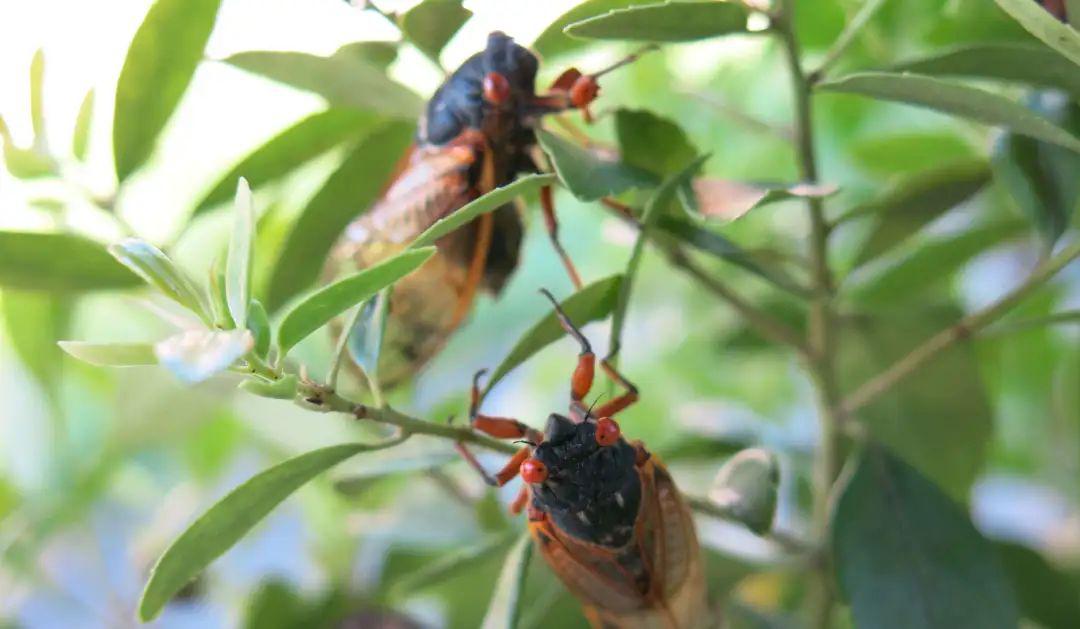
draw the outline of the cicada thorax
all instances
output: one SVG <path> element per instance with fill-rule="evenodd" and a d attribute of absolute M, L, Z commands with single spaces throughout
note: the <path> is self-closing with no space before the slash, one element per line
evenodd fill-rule
<path fill-rule="evenodd" d="M 484 51 L 467 60 L 433 95 L 419 124 L 416 144 L 404 167 L 380 200 L 350 225 L 332 257 L 329 275 L 365 268 L 399 252 L 435 222 L 496 187 L 510 183 L 519 172 L 536 169 L 527 151 L 536 142 L 526 105 L 535 95 L 536 57 L 503 34 L 493 32 Z M 523 227 L 516 208 L 508 205 L 447 235 L 436 243 L 437 252 L 425 265 L 394 286 L 380 358 L 379 379 L 388 387 L 415 374 L 441 349 L 467 313 L 478 290 L 498 294 L 517 265 Z M 493 72 L 507 78 L 509 98 L 498 106 L 484 100 L 484 77 Z"/>
<path fill-rule="evenodd" d="M 575 423 L 556 415 L 549 419 L 546 439 L 532 454 L 548 468 L 545 482 L 530 486 L 530 531 L 542 555 L 562 582 L 584 605 L 589 619 L 596 627 L 690 629 L 715 626 L 707 604 L 700 550 L 690 512 L 668 471 L 638 443 L 631 444 L 621 439 L 617 445 L 601 448 L 594 446 L 593 423 Z"/>

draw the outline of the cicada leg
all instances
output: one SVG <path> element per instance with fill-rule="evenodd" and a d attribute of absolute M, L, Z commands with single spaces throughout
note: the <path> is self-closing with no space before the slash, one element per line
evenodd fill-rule
<path fill-rule="evenodd" d="M 479 218 L 479 226 L 476 243 L 467 273 L 464 286 L 455 308 L 451 321 L 451 329 L 456 328 L 469 312 L 473 299 L 482 280 L 493 233 L 494 223 L 494 218 L 491 213 L 486 213 Z"/>
<path fill-rule="evenodd" d="M 608 417 L 628 407 L 639 399 L 639 392 L 636 386 L 611 365 L 608 359 L 600 361 L 601 367 L 610 378 L 626 389 L 625 393 L 596 408 L 591 413 L 584 407 L 584 399 L 591 389 L 595 374 L 595 356 L 587 339 L 569 318 L 550 292 L 545 289 L 540 290 L 552 303 L 559 321 L 564 331 L 578 342 L 581 349 L 579 355 L 578 363 L 571 378 L 571 414 L 581 421 L 587 413 L 597 417 Z"/>
<path fill-rule="evenodd" d="M 555 212 L 552 188 L 549 186 L 545 186 L 540 189 L 540 198 L 546 229 L 553 247 L 560 258 L 565 269 L 575 289 L 580 290 L 583 285 L 575 266 L 560 242 L 558 235 L 558 222 Z"/>
<path fill-rule="evenodd" d="M 474 375 L 470 398 L 470 424 L 474 429 L 496 438 L 505 439 L 524 439 L 535 444 L 543 440 L 543 434 L 513 418 L 490 416 L 479 413 L 480 395 L 479 381 L 486 371 L 480 370 Z M 493 476 L 486 471 L 464 443 L 458 442 L 454 445 L 462 456 L 482 477 L 489 485 L 502 487 L 516 476 L 522 464 L 532 451 L 530 446 L 523 447 L 516 452 L 502 469 Z"/>

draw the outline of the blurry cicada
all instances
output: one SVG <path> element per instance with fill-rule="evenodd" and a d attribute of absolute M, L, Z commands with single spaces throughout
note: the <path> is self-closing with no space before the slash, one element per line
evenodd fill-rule
<path fill-rule="evenodd" d="M 537 95 L 534 87 L 538 58 L 503 33 L 489 34 L 486 49 L 465 61 L 432 96 L 418 127 L 416 140 L 382 198 L 349 226 L 331 258 L 329 275 L 336 275 L 344 268 L 364 268 L 402 250 L 428 227 L 481 195 L 512 181 L 519 173 L 539 171 L 534 129 L 543 115 L 575 109 L 584 110 L 596 98 L 598 73 L 586 76 L 571 68 L 558 78 L 549 94 Z M 382 345 L 379 374 L 383 384 L 394 384 L 423 367 L 440 349 L 469 312 L 478 288 L 498 294 L 517 265 L 523 228 L 515 206 L 507 205 L 438 240 L 436 254 L 420 269 L 394 286 L 386 332 Z M 557 240 L 557 227 L 549 188 L 540 191 L 545 220 L 552 241 L 576 287 L 581 285 L 577 273 Z"/>
<path fill-rule="evenodd" d="M 613 416 L 639 399 L 637 389 L 604 360 L 600 367 L 627 392 L 595 408 L 586 408 L 584 400 L 592 385 L 596 360 L 589 343 L 546 291 L 565 331 L 578 341 L 581 351 L 571 379 L 569 416 L 551 413 L 543 434 L 514 419 L 479 414 L 479 373 L 473 383 L 470 415 L 473 428 L 495 437 L 521 440 L 526 443 L 494 477 L 488 475 L 464 445 L 458 444 L 459 452 L 493 485 L 502 486 L 519 474 L 525 482 L 511 509 L 515 514 L 525 508 L 535 545 L 561 581 L 584 605 L 586 615 L 594 627 L 637 629 L 689 629 L 711 627 L 715 624 L 707 604 L 702 560 L 690 511 L 666 468 L 638 441 L 627 441 Z"/>

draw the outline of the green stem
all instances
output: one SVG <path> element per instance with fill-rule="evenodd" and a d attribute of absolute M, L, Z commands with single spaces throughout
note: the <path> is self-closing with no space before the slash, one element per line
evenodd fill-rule
<path fill-rule="evenodd" d="M 843 401 L 841 411 L 844 417 L 848 417 L 885 393 L 909 376 L 950 346 L 975 334 L 1001 317 L 1080 255 L 1080 239 L 1065 247 L 1056 255 L 1041 262 L 1023 283 L 989 306 L 965 317 L 955 324 L 939 332 L 886 369 L 860 386 Z"/>
<path fill-rule="evenodd" d="M 821 541 L 827 538 L 830 493 L 842 466 L 842 439 L 839 389 L 836 375 L 832 304 L 833 282 L 828 262 L 829 225 L 826 221 L 822 199 L 810 197 L 806 201 L 811 224 L 810 255 L 815 295 L 810 308 L 807 339 L 810 355 L 807 366 L 816 391 L 821 435 L 815 463 L 813 520 L 815 532 Z M 800 173 L 804 182 L 812 184 L 818 181 L 812 124 L 811 84 L 802 68 L 799 47 L 793 24 L 793 0 L 783 0 L 773 26 L 781 40 L 791 79 L 795 110 L 796 147 Z M 828 561 L 822 561 L 808 597 L 809 619 L 812 627 L 825 628 L 831 625 L 835 596 Z"/>
<path fill-rule="evenodd" d="M 883 5 L 886 0 L 867 0 L 860 8 L 831 46 L 817 69 L 809 75 L 810 85 L 819 82 L 831 66 L 840 58 L 864 27 Z"/>

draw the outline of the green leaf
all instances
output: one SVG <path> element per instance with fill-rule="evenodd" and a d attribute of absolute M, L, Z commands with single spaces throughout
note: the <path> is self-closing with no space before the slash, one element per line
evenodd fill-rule
<path fill-rule="evenodd" d="M 246 330 L 215 331 L 211 330 L 189 330 L 165 339 L 154 346 L 154 353 L 160 363 L 185 384 L 197 384 L 229 368 L 253 348 L 254 340 L 250 332 Z"/>
<path fill-rule="evenodd" d="M 860 410 L 857 418 L 871 436 L 907 461 L 958 501 L 965 501 L 970 486 L 983 468 L 992 434 L 994 412 L 987 393 L 974 349 L 969 342 L 960 342 L 953 345 L 877 400 Z M 959 309 L 949 306 L 927 307 L 925 298 L 917 297 L 899 307 L 892 307 L 879 314 L 853 314 L 843 320 L 838 332 L 838 369 L 841 387 L 846 392 L 905 356 L 915 347 L 960 318 Z"/>
<path fill-rule="evenodd" d="M 808 292 L 786 273 L 779 269 L 767 266 L 759 262 L 755 257 L 738 245 L 714 230 L 698 224 L 686 217 L 673 214 L 660 216 L 656 226 L 658 230 L 674 238 L 703 252 L 744 269 L 783 289 L 798 295 L 807 295 Z"/>
<path fill-rule="evenodd" d="M 207 281 L 210 304 L 216 327 L 223 329 L 232 329 L 236 327 L 232 319 L 227 301 L 225 275 L 223 258 L 219 254 L 209 268 Z"/>
<path fill-rule="evenodd" d="M 214 560 L 230 548 L 292 493 L 322 472 L 344 460 L 374 447 L 360 444 L 343 444 L 312 451 L 286 461 L 268 469 L 245 482 L 214 505 L 173 542 L 154 566 L 139 603 L 139 618 L 145 623 L 156 617 L 172 596 L 194 578 Z"/>
<path fill-rule="evenodd" d="M 857 94 L 883 100 L 900 102 L 923 107 L 962 117 L 985 124 L 1009 129 L 1017 133 L 1056 144 L 1080 153 L 1080 140 L 1047 120 L 1005 97 L 977 88 L 920 75 L 877 72 L 853 74 L 835 81 L 820 84 L 818 88 L 825 91 Z"/>
<path fill-rule="evenodd" d="M 888 135 L 876 135 L 863 139 L 853 141 L 849 146 L 856 165 L 873 174 L 886 175 L 923 170 L 927 165 L 926 155 L 933 155 L 936 161 L 943 163 L 973 159 L 977 154 L 970 145 L 954 133 L 927 131 L 923 132 L 907 132 Z"/>
<path fill-rule="evenodd" d="M 990 180 L 990 170 L 987 164 L 981 161 L 971 161 L 953 164 L 907 177 L 893 186 L 880 197 L 853 209 L 840 220 L 861 216 L 873 216 L 874 225 L 855 257 L 853 265 L 858 266 L 887 252 L 951 209 L 966 201 L 982 189 Z"/>
<path fill-rule="evenodd" d="M 952 278 L 956 272 L 973 258 L 1024 233 L 1024 223 L 1015 220 L 976 227 L 957 235 L 936 239 L 923 245 L 910 255 L 889 266 L 880 269 L 851 288 L 850 293 L 856 300 L 866 303 L 883 303 L 900 298 L 908 300 L 929 289 L 939 286 L 942 281 Z"/>
<path fill-rule="evenodd" d="M 735 2 L 683 2 L 673 1 L 660 4 L 641 5 L 615 10 L 568 25 L 563 31 L 573 37 L 589 39 L 606 39 L 660 42 L 682 42 L 699 40 L 734 33 L 747 33 L 746 24 L 749 11 L 746 6 Z"/>
<path fill-rule="evenodd" d="M 249 303 L 246 324 L 248 329 L 252 334 L 254 341 L 254 349 L 259 356 L 264 358 L 268 355 L 270 348 L 272 334 L 266 310 L 257 299 L 251 299 Z"/>
<path fill-rule="evenodd" d="M 140 285 L 139 279 L 113 259 L 102 245 L 85 238 L 69 234 L 0 231 L 0 287 L 46 291 L 76 291 L 129 288 Z"/>
<path fill-rule="evenodd" d="M 1021 83 L 1038 87 L 1057 88 L 1068 92 L 1075 98 L 1080 98 L 1080 73 L 1075 65 L 1053 51 L 1040 45 L 1005 43 L 985 43 L 960 47 L 918 59 L 907 61 L 891 66 L 888 70 L 898 72 L 911 72 L 924 75 L 943 76 L 953 75 Z"/>
<path fill-rule="evenodd" d="M 32 128 L 35 135 L 34 146 L 43 148 L 47 146 L 45 125 L 44 121 L 43 84 L 45 64 L 43 49 L 38 49 L 32 59 L 30 69 L 30 108 Z"/>
<path fill-rule="evenodd" d="M 66 335 L 71 321 L 74 301 L 64 294 L 35 293 L 5 290 L 0 297 L 0 308 L 7 331 L 6 340 L 8 346 L 13 348 L 22 362 L 50 396 L 55 396 L 58 392 L 62 354 L 56 343 Z"/>
<path fill-rule="evenodd" d="M 496 210 L 518 197 L 555 183 L 555 176 L 548 174 L 529 174 L 506 185 L 494 189 L 434 223 L 410 244 L 410 248 L 415 248 L 433 245 L 437 240 L 467 224 L 483 214 Z"/>
<path fill-rule="evenodd" d="M 540 145 L 550 158 L 559 178 L 576 197 L 584 201 L 593 201 L 602 197 L 616 195 L 629 189 L 651 187 L 657 183 L 656 177 L 649 173 L 614 160 L 604 158 L 565 139 L 538 128 L 536 134 Z"/>
<path fill-rule="evenodd" d="M 296 397 L 299 384 L 297 376 L 293 374 L 287 374 L 272 383 L 261 379 L 251 378 L 244 380 L 240 383 L 239 388 L 251 394 L 266 398 L 290 400 Z"/>
<path fill-rule="evenodd" d="M 520 615 L 521 598 L 533 547 L 531 537 L 524 533 L 509 551 L 505 560 L 482 624 L 482 629 L 516 629 Z"/>
<path fill-rule="evenodd" d="M 5 165 L 9 173 L 13 176 L 20 179 L 33 179 L 56 175 L 58 171 L 56 162 L 50 156 L 40 153 L 34 149 L 22 149 L 15 146 L 9 140 L 5 139 L 3 150 Z"/>
<path fill-rule="evenodd" d="M 995 176 L 1002 183 L 1022 213 L 1028 216 L 1038 230 L 1047 248 L 1051 248 L 1067 228 L 1080 203 L 1080 155 L 1050 144 L 1019 135 L 1008 134 L 1001 137 L 995 147 L 992 163 Z M 1080 131 L 1080 106 L 1057 98 L 1049 94 L 1033 94 L 1030 98 L 1032 108 L 1073 132 Z M 1074 74 L 1080 77 L 1080 69 L 1074 68 Z"/>
<path fill-rule="evenodd" d="M 286 240 L 281 254 L 271 274 L 265 304 L 270 312 L 274 312 L 293 296 L 309 287 L 315 282 L 334 243 L 350 221 L 376 201 L 395 169 L 398 159 L 412 141 L 413 124 L 404 122 L 390 122 L 384 124 L 360 141 L 304 208 Z"/>
<path fill-rule="evenodd" d="M 1012 589 L 990 544 L 977 531 L 962 508 L 914 470 L 877 447 L 867 448 L 843 492 L 832 517 L 832 544 L 840 588 L 851 605 L 855 626 L 882 629 L 918 627 L 928 629 L 1017 628 L 1019 620 Z"/>
<path fill-rule="evenodd" d="M 417 594 L 429 587 L 443 582 L 469 569 L 499 551 L 505 549 L 511 537 L 505 534 L 489 536 L 478 543 L 459 548 L 428 563 L 415 572 L 409 574 L 392 584 L 389 593 L 390 599 L 403 599 Z"/>
<path fill-rule="evenodd" d="M 302 90 L 317 93 L 334 106 L 372 111 L 389 117 L 413 120 L 421 114 L 423 103 L 418 96 L 402 85 L 389 79 L 380 68 L 354 55 L 335 55 L 324 57 L 297 52 L 251 51 L 233 55 L 223 60 L 231 65 Z"/>
<path fill-rule="evenodd" d="M 203 55 L 203 51 L 214 25 L 220 0 L 156 0 L 137 31 L 127 53 L 117 86 L 114 117 L 113 142 L 116 173 L 121 182 L 145 162 L 152 152 L 158 137 L 184 94 Z"/>
<path fill-rule="evenodd" d="M 600 15 L 611 10 L 630 6 L 654 3 L 656 0 L 586 0 L 579 3 L 554 21 L 538 36 L 531 47 L 544 57 L 548 58 L 573 51 L 586 45 L 584 41 L 570 37 L 564 33 L 564 28 L 569 25 L 586 19 Z"/>
<path fill-rule="evenodd" d="M 89 89 L 79 107 L 72 138 L 72 153 L 75 158 L 83 162 L 86 158 L 89 140 L 90 126 L 92 121 L 95 97 L 95 93 L 93 89 Z"/>
<path fill-rule="evenodd" d="M 397 42 L 381 41 L 360 41 L 342 45 L 332 55 L 356 58 L 385 72 L 388 67 L 398 57 L 398 46 Z"/>
<path fill-rule="evenodd" d="M 999 542 L 994 545 L 1014 589 L 1024 617 L 1050 629 L 1068 629 L 1080 626 L 1080 594 L 1075 581 L 1051 564 L 1037 552 L 1017 544 Z"/>
<path fill-rule="evenodd" d="M 381 291 L 376 297 L 363 303 L 346 341 L 346 347 L 351 358 L 364 372 L 372 382 L 378 382 L 378 365 L 387 324 L 390 299 L 390 291 Z"/>
<path fill-rule="evenodd" d="M 692 162 L 681 171 L 666 178 L 650 198 L 643 211 L 640 221 L 640 230 L 630 255 L 619 290 L 618 299 L 612 314 L 611 340 L 609 352 L 610 356 L 616 356 L 621 348 L 621 336 L 633 284 L 646 242 L 661 216 L 669 211 L 669 207 L 674 202 L 678 189 L 690 181 L 708 157 L 703 155 Z"/>
<path fill-rule="evenodd" d="M 750 448 L 738 452 L 721 467 L 709 493 L 710 501 L 726 511 L 731 518 L 743 524 L 759 535 L 766 533 L 771 529 L 776 511 L 779 481 L 779 468 L 775 455 L 761 448 Z"/>
<path fill-rule="evenodd" d="M 277 338 L 280 355 L 284 356 L 297 343 L 348 309 L 371 298 L 380 291 L 418 268 L 434 254 L 435 247 L 426 247 L 416 250 L 403 252 L 387 260 L 320 289 L 299 303 L 285 314 L 278 329 Z"/>
<path fill-rule="evenodd" d="M 580 327 L 590 322 L 604 319 L 610 314 L 616 303 L 622 279 L 622 275 L 614 275 L 599 280 L 586 286 L 561 302 L 561 306 L 569 318 Z M 511 371 L 547 346 L 562 338 L 564 333 L 553 310 L 531 327 L 518 341 L 503 361 L 494 371 L 486 386 L 485 393 L 493 388 L 495 384 Z"/>
<path fill-rule="evenodd" d="M 472 12 L 462 6 L 461 0 L 425 0 L 405 13 L 400 19 L 400 26 L 407 39 L 429 57 L 437 63 L 442 50 L 452 37 L 471 16 Z"/>
<path fill-rule="evenodd" d="M 196 206 L 194 213 L 197 215 L 233 197 L 237 178 L 243 177 L 256 188 L 285 176 L 309 161 L 346 142 L 356 140 L 376 126 L 383 119 L 369 112 L 345 109 L 329 109 L 303 119 L 278 134 L 246 156 L 219 180 Z"/>
<path fill-rule="evenodd" d="M 159 364 L 152 344 L 146 343 L 95 343 L 76 341 L 59 341 L 58 345 L 68 354 L 84 362 L 98 366 L 119 367 L 153 365 Z"/>
<path fill-rule="evenodd" d="M 203 294 L 195 285 L 165 254 L 152 244 L 137 238 L 128 238 L 120 242 L 109 246 L 108 250 L 119 262 L 133 271 L 166 296 L 195 313 L 208 324 L 213 323 Z"/>
<path fill-rule="evenodd" d="M 247 328 L 247 318 L 251 297 L 251 278 L 253 257 L 254 213 L 252 194 L 247 181 L 241 177 L 237 185 L 234 206 L 234 222 L 229 244 L 226 265 L 225 287 L 226 291 L 226 301 L 230 315 L 237 328 Z"/>
<path fill-rule="evenodd" d="M 628 165 L 663 177 L 679 171 L 699 155 L 699 150 L 690 142 L 685 133 L 675 122 L 645 110 L 618 109 L 615 113 L 615 125 L 622 161 Z"/>
<path fill-rule="evenodd" d="M 1080 68 L 1080 34 L 1074 29 L 1058 20 L 1037 3 L 1023 0 L 994 0 L 997 4 L 1026 30 L 1075 64 Z"/>

